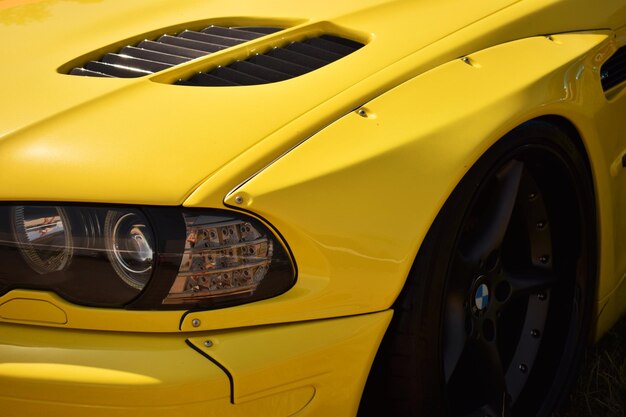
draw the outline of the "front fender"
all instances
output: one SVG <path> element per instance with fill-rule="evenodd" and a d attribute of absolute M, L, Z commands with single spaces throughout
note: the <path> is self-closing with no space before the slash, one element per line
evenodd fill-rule
<path fill-rule="evenodd" d="M 583 95 L 588 89 L 602 95 L 597 71 L 591 69 L 590 60 L 610 44 L 611 33 L 601 32 L 529 38 L 500 45 L 442 65 L 391 90 L 330 125 L 277 160 L 227 196 L 225 205 L 256 214 L 279 230 L 292 251 L 298 266 L 298 282 L 290 291 L 273 299 L 220 311 L 196 313 L 221 326 L 293 321 L 359 314 L 387 309 L 392 305 L 402 287 L 424 237 L 440 209 L 461 178 L 483 153 L 508 131 L 527 120 L 551 113 L 585 121 L 593 112 Z M 183 329 L 192 326 L 184 320 Z"/>

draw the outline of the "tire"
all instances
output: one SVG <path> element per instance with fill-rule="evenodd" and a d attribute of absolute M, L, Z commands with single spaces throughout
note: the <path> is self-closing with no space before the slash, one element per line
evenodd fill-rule
<path fill-rule="evenodd" d="M 376 357 L 362 400 L 359 416 L 548 417 L 559 407 L 574 380 L 581 357 L 590 335 L 597 266 L 594 196 L 587 162 L 574 134 L 546 119 L 537 119 L 516 128 L 489 149 L 458 185 L 433 224 L 420 250 L 404 288 L 395 305 L 394 317 Z"/>

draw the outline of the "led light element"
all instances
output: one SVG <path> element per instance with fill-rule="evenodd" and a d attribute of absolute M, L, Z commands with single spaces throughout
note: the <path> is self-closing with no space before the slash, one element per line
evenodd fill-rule
<path fill-rule="evenodd" d="M 222 296 L 253 293 L 265 277 L 269 269 L 272 259 L 274 243 L 250 222 L 236 219 L 221 219 L 217 222 L 215 217 L 203 216 L 185 216 L 187 234 L 181 266 L 164 304 L 174 304 L 190 302 L 197 300 Z"/>
<path fill-rule="evenodd" d="M 64 211 L 61 207 L 48 206 L 44 207 L 38 206 L 15 206 L 12 210 L 12 222 L 15 239 L 21 253 L 27 263 L 36 273 L 43 274 L 64 270 L 70 263 L 73 251 L 70 224 Z"/>

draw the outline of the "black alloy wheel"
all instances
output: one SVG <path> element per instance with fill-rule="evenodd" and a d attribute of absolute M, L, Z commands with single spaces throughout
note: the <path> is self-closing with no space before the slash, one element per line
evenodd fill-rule
<path fill-rule="evenodd" d="M 542 118 L 525 124 L 509 133 L 488 151 L 462 180 L 435 221 L 419 253 L 405 287 L 396 304 L 394 317 L 375 360 L 362 401 L 359 415 L 481 417 L 549 417 L 559 406 L 573 381 L 590 333 L 596 270 L 596 239 L 594 197 L 588 165 L 573 133 Z"/>

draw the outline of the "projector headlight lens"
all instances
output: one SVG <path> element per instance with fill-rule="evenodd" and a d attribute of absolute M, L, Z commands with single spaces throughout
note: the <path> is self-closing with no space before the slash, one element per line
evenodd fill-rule
<path fill-rule="evenodd" d="M 153 265 L 154 253 L 154 240 L 147 220 L 144 215 L 137 211 L 122 211 L 112 210 L 107 213 L 105 224 L 105 243 L 109 259 L 113 267 L 122 280 L 132 287 L 141 290 L 147 283 L 150 277 Z"/>

